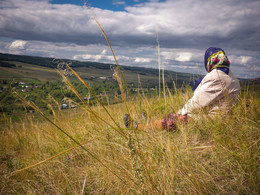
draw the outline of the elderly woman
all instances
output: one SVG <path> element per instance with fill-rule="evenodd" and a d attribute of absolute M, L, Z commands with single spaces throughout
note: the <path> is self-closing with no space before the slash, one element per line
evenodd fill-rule
<path fill-rule="evenodd" d="M 210 117 L 214 116 L 216 113 L 221 112 L 221 114 L 227 114 L 230 109 L 233 105 L 237 103 L 240 89 L 240 85 L 238 80 L 235 77 L 230 70 L 230 63 L 223 49 L 214 47 L 211 47 L 206 50 L 204 58 L 204 62 L 207 73 L 208 72 L 206 76 L 195 81 L 195 86 L 193 87 L 194 93 L 193 97 L 189 99 L 185 105 L 175 114 L 170 114 L 166 117 L 164 119 L 153 122 L 147 125 L 156 128 L 172 130 L 175 129 L 176 120 L 185 121 L 188 117 L 195 118 L 199 115 L 195 114 L 195 111 L 205 109 Z M 132 120 L 128 114 L 125 114 L 124 118 L 124 122 L 126 127 L 130 127 L 132 125 L 137 129 L 142 129 L 143 125 L 136 122 Z"/>

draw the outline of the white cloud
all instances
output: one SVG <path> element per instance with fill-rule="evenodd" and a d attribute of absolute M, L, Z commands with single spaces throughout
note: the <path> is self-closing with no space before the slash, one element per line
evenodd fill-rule
<path fill-rule="evenodd" d="M 255 57 L 250 56 L 246 56 L 240 55 L 242 56 L 233 55 L 229 57 L 229 58 L 231 62 L 231 64 L 244 65 L 242 66 L 251 65 L 249 64 L 253 65 L 258 64 L 259 66 L 260 62 L 260 59 L 255 58 Z"/>
<path fill-rule="evenodd" d="M 23 50 L 26 49 L 27 43 L 26 41 L 20 40 L 16 40 L 13 42 L 12 43 L 9 48 L 9 49 L 13 50 L 11 49 L 17 50 L 15 49 L 19 50 Z"/>
<path fill-rule="evenodd" d="M 168 60 L 174 60 L 175 58 L 175 56 L 173 52 L 167 51 L 163 51 L 159 54 L 161 55 L 163 59 Z"/>
<path fill-rule="evenodd" d="M 192 49 L 180 48 L 176 49 L 166 48 L 161 52 L 162 59 L 165 60 L 175 61 L 184 62 L 193 61 L 197 61 L 197 62 L 202 60 L 204 55 L 204 50 Z"/>
<path fill-rule="evenodd" d="M 100 61 L 109 60 L 110 62 L 111 57 L 103 55 L 96 55 L 88 54 L 84 54 L 82 55 L 76 55 L 72 58 L 75 60 L 86 60 L 98 62 Z"/>
<path fill-rule="evenodd" d="M 115 63 L 115 60 L 113 56 L 109 56 L 101 54 L 96 55 L 92 54 L 84 54 L 80 55 L 76 55 L 72 58 L 75 60 L 86 60 L 99 62 L 110 63 Z M 123 64 L 125 65 L 131 63 L 129 62 L 142 63 L 147 63 L 151 62 L 151 59 L 147 58 L 142 58 L 136 57 L 138 58 L 125 56 L 119 55 L 116 57 L 119 62 L 123 62 L 119 64 Z"/>
<path fill-rule="evenodd" d="M 178 57 L 174 59 L 177 61 L 184 62 L 190 61 L 192 56 L 192 54 L 187 52 L 182 52 L 184 53 L 178 53 Z"/>
<path fill-rule="evenodd" d="M 172 68 L 183 69 L 185 69 L 183 70 L 182 70 L 183 72 L 186 68 L 186 70 L 189 69 L 197 69 L 197 67 L 195 66 L 181 65 L 171 65 Z M 192 71 L 193 71 L 194 70 L 192 70 Z"/>
<path fill-rule="evenodd" d="M 254 71 L 256 71 L 260 72 L 260 67 L 258 65 L 258 67 L 254 65 L 253 68 Z"/>
<path fill-rule="evenodd" d="M 16 40 L 14 41 L 13 41 L 9 47 L 9 52 L 15 54 L 19 54 L 27 49 L 28 45 L 29 44 L 25 41 L 21 40 Z"/>
<path fill-rule="evenodd" d="M 241 64 L 245 65 L 246 64 L 252 59 L 254 59 L 250 56 L 240 56 L 241 60 Z"/>
<path fill-rule="evenodd" d="M 144 63 L 151 62 L 151 59 L 147 58 L 141 58 L 137 57 L 139 58 L 135 58 L 134 62 L 139 63 Z"/>
<path fill-rule="evenodd" d="M 112 3 L 114 5 L 126 5 L 126 2 L 125 1 L 117 0 L 113 0 Z"/>
<path fill-rule="evenodd" d="M 102 55 L 106 55 L 107 53 L 107 49 L 104 49 L 101 53 Z"/>

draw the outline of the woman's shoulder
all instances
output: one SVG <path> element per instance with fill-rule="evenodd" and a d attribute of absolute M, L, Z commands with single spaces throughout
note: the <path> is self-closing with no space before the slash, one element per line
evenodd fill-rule
<path fill-rule="evenodd" d="M 209 82 L 210 81 L 219 80 L 219 78 L 223 76 L 221 72 L 220 74 L 220 71 L 218 71 L 215 69 L 211 71 L 212 72 L 207 73 L 203 80 L 202 79 L 202 83 Z"/>
<path fill-rule="evenodd" d="M 230 71 L 229 70 L 229 74 L 227 74 L 224 72 L 220 70 L 215 69 L 213 70 L 204 77 L 207 80 L 225 80 L 236 79 L 232 72 Z"/>
<path fill-rule="evenodd" d="M 225 85 L 235 84 L 239 85 L 239 81 L 238 80 L 233 74 L 230 70 L 228 75 L 224 72 L 223 71 L 214 69 L 215 70 L 213 70 L 205 76 L 202 82 L 202 84 L 208 83 L 212 83 L 212 85 L 216 85 L 225 83 Z"/>

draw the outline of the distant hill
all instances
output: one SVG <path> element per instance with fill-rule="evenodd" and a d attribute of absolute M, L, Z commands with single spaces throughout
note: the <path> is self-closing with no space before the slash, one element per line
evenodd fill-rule
<path fill-rule="evenodd" d="M 53 58 L 18 55 L 6 54 L 0 53 L 0 79 L 22 79 L 29 78 L 38 80 L 43 81 L 47 81 L 56 80 L 60 79 L 59 75 L 56 73 L 55 69 L 57 65 L 57 60 Z M 109 64 L 94 62 L 84 62 L 72 60 L 64 59 L 60 59 L 59 61 L 67 62 L 80 74 L 83 79 L 95 81 L 112 79 L 114 71 L 110 68 L 116 65 L 114 64 Z M 140 77 L 140 81 L 143 86 L 149 86 L 151 87 L 158 84 L 158 69 L 147 68 L 126 66 L 119 65 L 127 82 L 131 84 L 138 84 L 138 80 Z M 182 85 L 184 83 L 192 83 L 194 79 L 200 77 L 200 75 L 195 75 L 187 73 L 183 73 L 172 71 L 165 70 L 165 79 L 167 84 L 172 85 L 173 81 L 178 85 Z"/>
<path fill-rule="evenodd" d="M 16 61 L 30 64 L 37 65 L 52 68 L 56 68 L 55 65 L 54 60 L 55 62 L 55 58 L 43 57 L 32 56 L 20 55 L 6 54 L 0 53 L 0 61 L 11 61 L 9 62 Z M 73 60 L 63 59 L 59 59 L 65 62 L 73 62 L 72 65 L 72 67 L 98 67 L 102 69 L 110 69 L 110 65 L 112 64 L 108 64 L 93 62 L 82 62 Z"/>

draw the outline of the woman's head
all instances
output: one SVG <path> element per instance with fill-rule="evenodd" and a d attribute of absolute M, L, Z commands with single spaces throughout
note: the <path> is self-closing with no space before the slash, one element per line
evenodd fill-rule
<path fill-rule="evenodd" d="M 209 72 L 214 69 L 217 68 L 229 68 L 230 63 L 223 49 L 214 47 L 211 47 L 207 49 L 204 56 L 204 63 L 206 71 Z"/>

